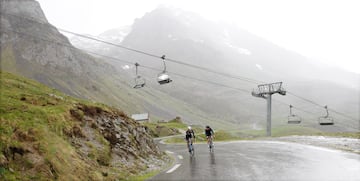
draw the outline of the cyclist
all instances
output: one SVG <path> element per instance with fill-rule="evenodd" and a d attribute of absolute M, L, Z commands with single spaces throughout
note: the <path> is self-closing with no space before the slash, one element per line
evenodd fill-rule
<path fill-rule="evenodd" d="M 214 132 L 210 126 L 206 126 L 205 130 L 205 134 L 207 139 L 207 142 L 210 148 L 209 142 L 210 144 L 210 140 L 213 141 L 211 140 L 215 137 Z"/>
<path fill-rule="evenodd" d="M 195 134 L 191 127 L 192 126 L 188 126 L 188 128 L 186 132 L 185 138 L 187 142 L 187 145 L 190 153 L 192 150 L 190 149 L 190 145 L 194 144 L 193 143 L 193 140 L 195 140 Z"/>

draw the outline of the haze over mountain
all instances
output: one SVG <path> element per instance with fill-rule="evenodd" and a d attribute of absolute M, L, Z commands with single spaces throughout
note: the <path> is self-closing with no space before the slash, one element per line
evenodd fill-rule
<path fill-rule="evenodd" d="M 169 58 L 218 71 L 252 79 L 267 83 L 280 81 L 284 82 L 284 88 L 297 95 L 314 101 L 321 105 L 327 105 L 354 118 L 359 117 L 359 75 L 335 67 L 331 67 L 288 50 L 242 29 L 235 25 L 210 21 L 203 18 L 198 14 L 170 7 L 161 6 L 151 12 L 145 14 L 142 18 L 136 19 L 125 39 L 121 36 L 122 41 L 110 41 L 131 48 L 160 56 L 165 54 Z M 181 77 L 175 76 L 171 88 L 158 86 L 153 82 L 149 82 L 150 86 L 161 91 L 195 105 L 200 109 L 215 117 L 240 124 L 245 127 L 255 123 L 262 124 L 265 119 L 265 101 L 251 96 L 250 91 L 258 85 L 245 81 L 226 78 L 200 70 L 167 61 L 167 69 L 171 72 L 180 73 L 187 76 L 223 84 L 249 91 L 241 92 Z M 78 42 L 76 46 L 86 49 L 94 50 L 99 53 L 125 60 L 138 62 L 142 65 L 150 66 L 162 69 L 161 59 L 154 58 L 125 50 L 118 47 L 106 45 L 93 41 L 93 47 L 89 48 Z M 273 97 L 281 101 L 311 113 L 302 112 L 298 110 L 297 113 L 306 118 L 305 122 L 313 126 L 317 125 L 317 117 L 325 114 L 325 109 L 290 95 L 283 97 L 277 95 Z M 274 102 L 273 115 L 278 124 L 286 124 L 286 115 L 289 111 L 289 105 Z M 330 112 L 340 122 L 344 121 L 347 127 L 355 127 L 356 122 Z M 141 73 L 148 78 L 157 76 L 152 70 L 142 69 Z M 127 63 L 113 62 L 116 67 L 124 67 Z M 113 34 L 107 34 L 108 37 L 100 36 L 101 39 L 108 39 L 117 35 Z"/>
<path fill-rule="evenodd" d="M 33 0 L 25 1 L 18 0 L 14 1 L 2 1 L 1 18 L 1 70 L 25 76 L 67 93 L 67 94 L 100 102 L 117 107 L 129 114 L 145 112 L 149 112 L 154 119 L 171 119 L 177 116 L 182 116 L 184 119 L 197 121 L 197 125 L 207 120 L 213 120 L 194 107 L 182 101 L 150 88 L 141 91 L 133 89 L 132 81 L 125 77 L 122 69 L 119 71 L 110 64 L 103 60 L 92 56 L 72 46 L 66 37 L 61 34 L 55 27 L 48 23 L 40 7 L 39 3 Z"/>
<path fill-rule="evenodd" d="M 7 1 L 8 3 L 1 20 L 2 24 L 2 57 L 1 66 L 2 70 L 20 74 L 39 81 L 69 94 L 116 106 L 130 114 L 137 112 L 149 112 L 157 119 L 170 119 L 176 116 L 182 117 L 190 124 L 215 124 L 219 126 L 236 124 L 240 129 L 265 126 L 265 101 L 251 96 L 252 89 L 256 87 L 258 82 L 231 79 L 207 72 L 167 61 L 167 69 L 174 80 L 170 85 L 159 86 L 155 77 L 164 68 L 161 59 L 148 56 L 83 38 L 72 38 L 72 42 L 80 48 L 135 63 L 156 68 L 158 72 L 140 66 L 140 72 L 147 80 L 147 87 L 137 90 L 133 89 L 134 66 L 117 60 L 91 56 L 80 50 L 73 47 L 65 37 L 49 24 L 36 1 Z M 354 97 L 359 96 L 358 75 L 341 70 L 334 67 L 329 67 L 278 46 L 260 37 L 254 35 L 232 24 L 211 22 L 196 14 L 178 9 L 162 6 L 136 20 L 131 27 L 115 28 L 100 35 L 101 39 L 127 47 L 174 59 L 183 62 L 238 76 L 254 79 L 260 82 L 269 82 L 284 81 L 284 88 L 295 94 L 309 99 L 355 118 L 359 116 L 359 99 Z M 292 104 L 296 107 L 311 113 L 295 112 L 305 117 L 305 124 L 314 127 L 317 123 L 317 117 L 325 114 L 325 110 L 321 108 L 290 95 L 283 97 L 277 95 L 273 98 L 286 103 L 273 102 L 273 118 L 276 126 L 286 124 L 286 117 L 289 111 L 288 104 Z M 357 123 L 330 112 L 338 120 L 345 123 L 337 125 L 342 129 L 354 127 Z M 241 89 L 240 91 L 217 85 L 196 81 L 200 79 Z M 188 77 L 179 76 L 170 73 L 179 73 Z"/>
<path fill-rule="evenodd" d="M 99 38 L 102 40 L 114 43 L 121 43 L 125 37 L 131 30 L 131 26 L 124 26 L 122 27 L 116 28 L 108 30 L 101 34 L 95 37 L 96 36 L 89 35 L 85 35 L 87 36 L 95 38 Z M 104 52 L 108 51 L 111 47 L 106 47 L 103 43 L 97 42 L 92 41 L 94 40 L 88 40 L 80 37 L 74 36 L 72 36 L 71 41 L 72 44 L 77 47 L 82 47 L 80 48 L 92 51 L 100 51 L 100 50 Z"/>

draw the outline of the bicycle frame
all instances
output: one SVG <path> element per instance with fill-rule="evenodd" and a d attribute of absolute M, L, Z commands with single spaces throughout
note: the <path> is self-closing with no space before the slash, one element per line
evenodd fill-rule
<path fill-rule="evenodd" d="M 190 155 L 194 155 L 194 151 L 193 142 L 192 138 L 191 138 L 187 140 L 187 145 Z"/>
<path fill-rule="evenodd" d="M 191 138 L 187 140 L 187 145 L 189 149 L 190 147 L 190 145 L 194 143 L 193 142 Z"/>
<path fill-rule="evenodd" d="M 213 152 L 213 136 L 210 136 L 206 139 L 208 139 L 208 144 L 210 152 Z"/>
<path fill-rule="evenodd" d="M 210 141 L 212 144 L 213 138 L 212 134 L 211 136 L 207 136 L 207 142 L 209 145 Z"/>

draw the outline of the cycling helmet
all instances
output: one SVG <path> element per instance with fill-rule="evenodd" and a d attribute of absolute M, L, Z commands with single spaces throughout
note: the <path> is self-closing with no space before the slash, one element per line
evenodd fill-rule
<path fill-rule="evenodd" d="M 191 126 L 188 126 L 188 129 L 191 130 L 192 129 Z"/>
<path fill-rule="evenodd" d="M 211 127 L 207 125 L 206 128 L 210 128 Z"/>

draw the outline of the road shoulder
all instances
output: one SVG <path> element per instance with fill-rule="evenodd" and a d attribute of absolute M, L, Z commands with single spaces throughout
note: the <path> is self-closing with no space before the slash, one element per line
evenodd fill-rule
<path fill-rule="evenodd" d="M 323 147 L 327 148 L 340 150 L 355 153 L 360 154 L 360 139 L 352 138 L 338 137 L 318 136 L 285 136 L 287 137 L 267 138 L 265 139 L 267 140 L 280 141 L 297 143 L 301 144 L 308 145 Z"/>

